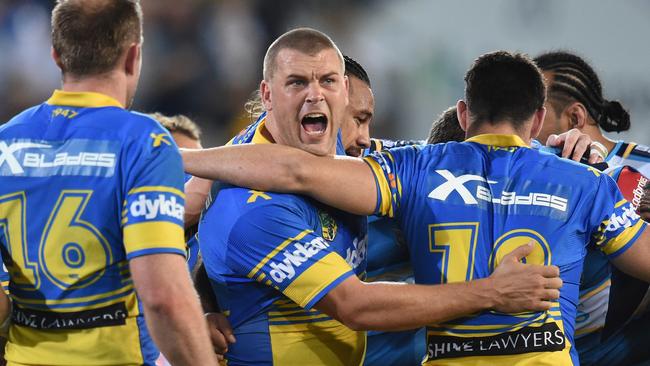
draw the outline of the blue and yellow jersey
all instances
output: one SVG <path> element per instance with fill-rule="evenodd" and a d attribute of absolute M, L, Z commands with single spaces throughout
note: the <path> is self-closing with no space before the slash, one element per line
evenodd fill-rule
<path fill-rule="evenodd" d="M 646 339 L 645 330 L 650 321 L 650 314 L 635 318 L 630 322 L 648 289 L 648 285 L 642 281 L 631 277 L 612 267 L 605 255 L 601 252 L 590 248 L 585 259 L 580 291 L 580 299 L 576 321 L 576 347 L 583 365 L 603 364 L 610 365 L 622 365 L 631 364 L 650 357 L 650 351 L 647 347 L 639 346 Z M 608 168 L 605 173 L 610 175 L 616 182 L 625 199 L 631 202 L 635 209 L 639 206 L 643 193 L 643 189 L 648 182 L 647 178 L 634 169 L 626 166 Z"/>
<path fill-rule="evenodd" d="M 402 237 L 401 232 L 394 221 L 380 216 L 368 216 L 368 247 L 367 282 L 387 281 L 413 283 L 413 272 L 407 247 Z M 397 332 L 367 331 L 367 350 L 364 365 L 419 365 L 424 353 L 424 345 L 423 328 Z M 387 149 L 426 143 L 422 141 L 394 141 L 379 139 L 371 139 L 371 146 L 364 151 L 364 156 Z"/>
<path fill-rule="evenodd" d="M 115 100 L 102 94 L 55 91 L 48 101 L 23 112 L 0 128 L 0 246 L 10 277 L 9 290 L 14 303 L 13 324 L 10 329 L 6 353 L 9 364 L 90 365 L 120 364 L 127 365 L 152 365 L 158 354 L 144 322 L 142 306 L 135 292 L 128 261 L 139 256 L 161 253 L 185 254 L 183 235 L 184 201 L 182 163 L 177 149 L 168 133 L 155 121 L 147 116 L 127 111 Z"/>
<path fill-rule="evenodd" d="M 535 364 L 578 365 L 577 355 L 573 347 L 574 322 L 579 292 L 580 276 L 586 248 L 591 239 L 610 258 L 618 256 L 632 245 L 646 226 L 619 192 L 614 181 L 608 176 L 588 167 L 528 148 L 519 137 L 504 135 L 480 135 L 465 142 L 400 148 L 365 158 L 375 175 L 378 193 L 377 213 L 396 218 L 404 232 L 414 267 L 416 283 L 431 284 L 465 281 L 489 276 L 505 255 L 518 246 L 533 241 L 534 251 L 525 259 L 530 263 L 559 265 L 564 283 L 560 299 L 548 312 L 506 314 L 490 311 L 427 328 L 427 363 L 439 365 L 491 364 Z"/>
<path fill-rule="evenodd" d="M 199 244 L 206 269 L 221 308 L 229 317 L 237 342 L 229 346 L 227 357 L 229 365 L 295 365 L 299 364 L 358 365 L 362 362 L 365 349 L 365 332 L 355 332 L 313 307 L 324 296 L 349 276 L 364 277 L 366 258 L 366 222 L 364 218 L 337 211 L 300 196 L 262 192 L 231 186 L 222 186 L 199 224 Z M 248 138 L 233 143 L 269 143 L 261 132 L 265 125 L 263 119 Z"/>
<path fill-rule="evenodd" d="M 611 167 L 626 166 L 630 166 L 636 169 L 647 177 L 650 177 L 650 147 L 648 146 L 641 145 L 631 142 L 618 141 L 613 149 L 608 155 L 605 160 Z"/>

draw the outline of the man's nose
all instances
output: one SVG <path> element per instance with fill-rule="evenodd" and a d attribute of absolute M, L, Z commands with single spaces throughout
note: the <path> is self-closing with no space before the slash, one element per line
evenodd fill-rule
<path fill-rule="evenodd" d="M 357 144 L 360 146 L 364 148 L 370 148 L 371 142 L 370 144 L 369 128 L 369 124 L 365 123 L 359 127 L 360 133 L 357 139 Z"/>
<path fill-rule="evenodd" d="M 313 103 L 313 104 L 321 102 L 324 100 L 324 96 L 322 92 L 322 89 L 318 82 L 311 82 L 308 88 L 308 92 L 306 100 L 307 103 Z"/>

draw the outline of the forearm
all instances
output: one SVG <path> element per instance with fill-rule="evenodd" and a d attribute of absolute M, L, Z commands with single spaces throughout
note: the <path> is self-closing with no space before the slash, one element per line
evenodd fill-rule
<path fill-rule="evenodd" d="M 198 221 L 205 206 L 206 199 L 210 191 L 213 182 L 210 180 L 197 177 L 192 177 L 185 185 L 185 216 L 184 221 L 186 229 L 196 224 Z"/>
<path fill-rule="evenodd" d="M 275 144 L 255 145 L 227 146 L 203 150 L 185 150 L 181 151 L 185 171 L 195 176 L 222 181 L 233 185 L 251 188 L 255 190 L 302 194 L 310 196 L 328 205 L 354 214 L 367 215 L 374 213 L 377 197 L 374 177 L 370 169 L 361 159 L 342 157 L 319 157 L 298 149 Z"/>
<path fill-rule="evenodd" d="M 174 254 L 154 254 L 134 258 L 129 262 L 136 290 L 143 306 L 145 319 L 150 333 L 154 341 L 166 358 L 174 365 L 207 365 L 216 364 L 216 358 L 211 348 L 207 326 L 200 307 L 198 297 L 192 286 L 185 262 L 182 256 Z"/>
<path fill-rule="evenodd" d="M 350 291 L 337 301 L 339 308 L 330 304 L 325 304 L 325 310 L 351 328 L 358 330 L 375 330 L 396 331 L 415 328 L 430 324 L 438 324 L 488 309 L 493 305 L 493 292 L 490 287 L 488 278 L 474 281 L 441 285 L 417 285 L 381 282 L 371 283 L 363 283 Z"/>
<path fill-rule="evenodd" d="M 278 145 L 255 146 L 251 145 L 237 145 L 198 150 L 181 149 L 181 153 L 185 172 L 197 177 L 220 181 L 239 186 L 247 187 L 263 191 L 292 192 L 298 189 L 298 177 L 295 173 L 299 167 L 291 162 L 300 162 L 300 158 L 309 158 L 310 154 L 297 149 L 284 149 Z M 272 158 L 279 155 L 283 158 Z"/>
<path fill-rule="evenodd" d="M 172 365 L 203 365 L 216 364 L 216 359 L 209 340 L 209 333 L 196 296 L 191 294 L 184 295 L 173 302 L 173 308 L 154 308 L 144 305 L 145 317 L 149 331 L 156 344 Z"/>
<path fill-rule="evenodd" d="M 432 286 L 383 283 L 369 283 L 365 285 L 369 291 L 366 295 L 375 300 L 366 302 L 366 306 L 359 311 L 357 320 L 367 330 L 400 330 L 416 328 L 426 324 L 438 324 L 487 309 L 492 305 L 492 301 L 488 293 L 489 292 L 484 280 Z"/>
<path fill-rule="evenodd" d="M 194 286 L 199 295 L 201 306 L 205 313 L 216 312 L 220 312 L 220 310 L 210 283 L 209 278 L 201 257 L 199 257 L 199 261 L 197 264 L 196 269 L 192 275 Z"/>

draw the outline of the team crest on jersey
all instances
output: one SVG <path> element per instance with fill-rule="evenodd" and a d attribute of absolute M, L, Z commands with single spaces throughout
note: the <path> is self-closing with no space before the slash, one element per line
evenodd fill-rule
<path fill-rule="evenodd" d="M 322 237 L 329 241 L 333 241 L 337 234 L 338 228 L 336 221 L 325 211 L 319 210 L 318 214 L 321 223 L 322 231 Z"/>

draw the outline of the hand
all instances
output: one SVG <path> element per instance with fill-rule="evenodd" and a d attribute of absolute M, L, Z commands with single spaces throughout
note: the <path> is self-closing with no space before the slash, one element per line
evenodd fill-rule
<path fill-rule="evenodd" d="M 220 313 L 206 313 L 205 316 L 208 326 L 211 340 L 216 354 L 219 360 L 223 359 L 224 355 L 228 350 L 228 345 L 236 342 L 231 326 L 226 316 Z"/>
<path fill-rule="evenodd" d="M 503 258 L 501 262 L 489 278 L 494 286 L 495 296 L 493 309 L 500 312 L 509 313 L 516 313 L 526 311 L 544 311 L 550 309 L 553 301 L 560 297 L 559 289 L 562 285 L 562 281 L 559 277 L 559 268 L 555 266 L 549 266 L 525 264 L 519 261 L 532 252 L 532 242 L 517 248 Z"/>
<path fill-rule="evenodd" d="M 546 146 L 557 147 L 562 147 L 562 157 L 571 159 L 579 162 L 583 155 L 589 150 L 589 163 L 592 164 L 598 163 L 604 161 L 605 156 L 601 156 L 604 151 L 600 152 L 599 147 L 605 147 L 598 143 L 592 141 L 590 136 L 581 132 L 575 128 L 559 135 L 551 134 L 546 141 Z"/>

